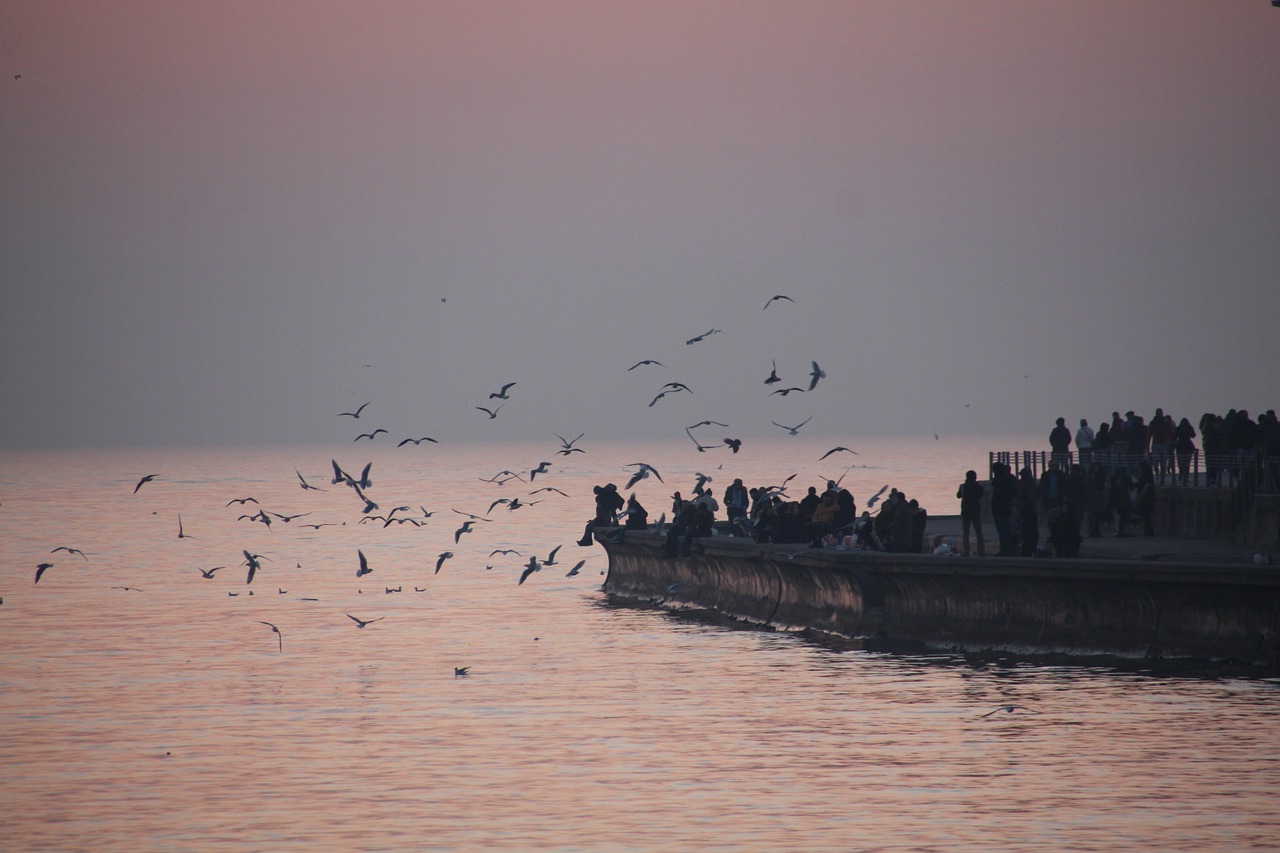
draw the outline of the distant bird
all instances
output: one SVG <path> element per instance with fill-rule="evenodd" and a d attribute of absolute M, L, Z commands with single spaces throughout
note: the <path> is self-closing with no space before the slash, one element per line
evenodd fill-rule
<path fill-rule="evenodd" d="M 34 583 L 38 584 L 43 574 L 55 564 L 46 562 L 38 564 L 34 578 Z"/>
<path fill-rule="evenodd" d="M 787 388 L 777 389 L 771 392 L 772 395 L 781 395 L 785 397 L 794 392 L 803 392 L 806 390 L 797 386 L 792 386 Z"/>
<path fill-rule="evenodd" d="M 181 539 L 188 538 L 195 538 L 185 533 L 180 513 L 179 512 L 178 516 L 178 529 L 177 538 Z"/>
<path fill-rule="evenodd" d="M 764 380 L 764 384 L 769 385 L 774 384 L 781 381 L 776 371 L 776 359 L 771 360 L 772 366 L 770 375 Z"/>
<path fill-rule="evenodd" d="M 687 346 L 703 340 L 713 334 L 720 333 L 723 331 L 721 330 L 713 328 L 705 332 L 686 341 Z"/>
<path fill-rule="evenodd" d="M 386 617 L 379 617 L 375 619 L 363 620 L 353 616 L 350 614 L 343 614 L 346 615 L 356 623 L 358 628 L 363 629 L 368 625 L 378 621 L 382 621 Z"/>
<path fill-rule="evenodd" d="M 143 485 L 152 481 L 158 474 L 150 474 L 141 478 L 138 482 L 133 491 L 135 495 Z"/>
<path fill-rule="evenodd" d="M 499 554 L 509 555 L 513 554 L 517 556 L 524 556 L 518 550 L 512 549 L 496 549 L 491 552 L 489 556 L 493 556 Z"/>
<path fill-rule="evenodd" d="M 654 406 L 659 400 L 664 398 L 671 391 L 661 391 L 654 397 L 648 405 L 648 407 Z"/>
<path fill-rule="evenodd" d="M 469 666 L 462 667 L 454 667 L 454 676 L 455 678 L 467 676 L 471 667 Z"/>
<path fill-rule="evenodd" d="M 565 577 L 573 577 L 579 574 L 580 569 L 585 565 L 585 559 L 577 562 L 568 572 Z"/>
<path fill-rule="evenodd" d="M 355 481 L 350 475 L 345 472 L 335 460 L 331 460 L 334 473 L 331 483 L 335 485 L 339 484 L 354 485 Z"/>
<path fill-rule="evenodd" d="M 730 448 L 733 453 L 735 454 L 739 452 L 742 442 L 740 439 L 727 437 L 723 439 L 723 443 Z"/>
<path fill-rule="evenodd" d="M 1025 711 L 1029 713 L 1038 714 L 1043 713 L 1020 705 L 1004 705 L 993 710 L 985 714 L 980 715 L 980 718 L 988 717 L 1000 712 L 1011 713 L 1015 711 Z"/>
<path fill-rule="evenodd" d="M 288 523 L 297 518 L 309 516 L 311 512 L 290 515 L 282 514 L 274 512 L 270 512 L 270 515 L 273 515 L 278 518 L 284 523 Z"/>
<path fill-rule="evenodd" d="M 498 399 L 505 400 L 509 399 L 508 392 L 510 388 L 517 384 L 516 382 L 510 382 L 505 384 L 504 384 L 498 392 L 493 392 L 489 394 L 489 399 Z"/>
<path fill-rule="evenodd" d="M 262 624 L 269 626 L 278 638 L 278 645 L 280 653 L 282 653 L 282 633 L 278 627 L 272 623 L 261 620 L 255 620 Z"/>
<path fill-rule="evenodd" d="M 453 552 L 449 551 L 444 551 L 439 554 L 435 565 L 435 569 L 434 573 L 438 573 L 445 561 L 454 556 Z"/>
<path fill-rule="evenodd" d="M 712 420 L 703 420 L 685 428 L 689 430 L 703 426 L 710 425 L 715 425 L 724 428 L 729 428 L 728 424 Z"/>
<path fill-rule="evenodd" d="M 492 410 L 482 406 L 476 406 L 475 408 L 486 413 L 490 419 L 496 419 L 498 411 L 503 407 L 501 405 Z"/>
<path fill-rule="evenodd" d="M 702 445 L 696 438 L 688 427 L 686 427 L 686 432 L 689 437 L 694 443 L 699 453 L 700 452 L 705 452 L 710 449 L 715 449 L 722 446 L 718 444 L 714 445 Z"/>
<path fill-rule="evenodd" d="M 563 547 L 559 545 L 552 549 L 547 558 L 543 561 L 543 565 L 556 565 L 557 563 L 556 558 L 558 551 Z"/>
<path fill-rule="evenodd" d="M 538 466 L 530 471 L 529 481 L 532 482 L 538 473 L 545 473 L 549 470 L 550 462 L 544 461 L 538 464 Z"/>
<path fill-rule="evenodd" d="M 538 563 L 536 556 L 531 556 L 527 565 L 521 574 L 517 585 L 522 585 L 529 576 L 535 572 L 540 571 L 541 567 Z"/>
<path fill-rule="evenodd" d="M 246 584 L 250 584 L 254 578 L 256 573 L 261 567 L 258 560 L 262 555 L 252 554 L 246 550 L 243 551 L 246 559 L 244 564 L 248 567 L 246 580 Z"/>
<path fill-rule="evenodd" d="M 672 391 L 678 391 L 682 390 L 692 394 L 691 389 L 684 383 L 676 381 L 672 381 L 664 384 L 663 388 L 669 389 Z"/>
<path fill-rule="evenodd" d="M 463 522 L 462 526 L 455 530 L 455 545 L 459 542 L 461 535 L 472 532 L 475 521 L 471 520 L 468 520 Z"/>
<path fill-rule="evenodd" d="M 258 506 L 259 502 L 252 497 L 247 497 L 243 498 L 229 500 L 225 506 L 229 507 L 233 504 L 238 504 L 242 505 L 246 503 L 251 502 Z"/>
<path fill-rule="evenodd" d="M 811 416 L 795 426 L 788 426 L 774 422 L 770 422 L 774 425 L 786 430 L 790 436 L 797 436 L 799 429 L 809 422 L 812 418 L 812 414 Z"/>
<path fill-rule="evenodd" d="M 354 485 L 359 487 L 359 489 L 368 489 L 372 486 L 372 482 L 370 478 L 371 467 L 373 463 L 369 462 L 364 466 L 359 480 L 354 483 Z"/>
<path fill-rule="evenodd" d="M 777 294 L 768 299 L 764 307 L 766 310 L 774 301 L 783 300 L 795 303 L 793 298 L 782 294 Z"/>
<path fill-rule="evenodd" d="M 454 509 L 451 510 L 454 512 L 476 521 L 484 521 L 488 522 L 492 520 L 485 517 L 464 512 Z"/>
<path fill-rule="evenodd" d="M 139 588 L 127 586 L 113 586 L 112 589 L 118 589 L 124 591 L 143 591 Z M 252 594 L 252 592 L 249 593 Z"/>
<path fill-rule="evenodd" d="M 643 365 L 648 365 L 665 366 L 660 362 L 650 359 L 643 359 L 627 369 L 629 371 L 633 370 Z"/>
<path fill-rule="evenodd" d="M 713 481 L 713 477 L 699 472 L 695 472 L 696 481 L 692 491 L 695 494 L 701 494 L 704 487 L 709 483 Z"/>
<path fill-rule="evenodd" d="M 78 554 L 87 561 L 87 557 L 82 550 L 66 546 L 59 546 L 53 549 L 52 549 L 50 553 L 55 553 L 59 551 L 65 551 L 71 554 Z"/>
<path fill-rule="evenodd" d="M 363 438 L 367 438 L 372 441 L 377 435 L 389 432 L 383 428 L 377 428 L 371 432 L 358 435 L 353 441 L 358 441 Z"/>
<path fill-rule="evenodd" d="M 358 419 L 365 407 L 370 404 L 371 401 L 361 405 L 353 412 L 344 412 L 338 413 L 338 416 L 349 416 Z"/>
<path fill-rule="evenodd" d="M 295 468 L 295 473 L 300 484 L 300 486 L 304 491 L 308 490 L 327 491 L 310 485 L 303 477 L 299 471 Z"/>
<path fill-rule="evenodd" d="M 623 489 L 631 489 L 638 482 L 643 479 L 647 478 L 651 475 L 657 478 L 660 482 L 664 482 L 656 469 L 647 463 L 639 462 L 637 463 L 628 463 L 627 467 L 636 466 L 637 470 L 628 481 Z"/>
<path fill-rule="evenodd" d="M 213 579 L 216 572 L 226 566 L 218 566 L 207 570 L 197 567 L 204 579 Z"/>
<path fill-rule="evenodd" d="M 816 361 L 812 362 L 811 378 L 808 390 L 811 391 L 815 388 L 819 380 L 827 376 L 826 372 L 821 369 Z"/>
<path fill-rule="evenodd" d="M 407 438 L 398 443 L 396 447 L 401 447 L 407 444 L 412 443 L 419 446 L 424 441 L 435 443 L 439 443 L 436 439 L 426 436 L 417 439 Z"/>
<path fill-rule="evenodd" d="M 857 452 L 843 446 L 835 446 L 820 457 L 818 461 L 821 461 L 838 452 L 847 452 L 857 456 Z"/>
<path fill-rule="evenodd" d="M 378 509 L 378 504 L 366 496 L 360 487 L 358 485 L 354 487 L 357 496 L 365 502 L 365 505 L 362 511 L 364 514 L 368 514 Z"/>
<path fill-rule="evenodd" d="M 531 495 L 541 492 L 554 492 L 568 498 L 568 494 L 557 488 L 549 486 L 545 486 L 528 493 Z"/>
<path fill-rule="evenodd" d="M 372 572 L 372 570 L 368 565 L 367 559 L 361 550 L 358 549 L 359 566 L 356 572 L 356 577 L 359 578 L 364 576 Z"/>

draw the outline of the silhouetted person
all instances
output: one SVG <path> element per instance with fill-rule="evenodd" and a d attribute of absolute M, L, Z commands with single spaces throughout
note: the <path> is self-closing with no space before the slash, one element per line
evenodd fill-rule
<path fill-rule="evenodd" d="M 956 497 L 961 501 L 962 541 L 962 555 L 970 556 L 970 529 L 974 528 L 976 532 L 977 551 L 980 556 L 985 552 L 981 512 L 984 489 L 977 479 L 976 471 L 968 470 L 964 482 L 959 486 Z"/>

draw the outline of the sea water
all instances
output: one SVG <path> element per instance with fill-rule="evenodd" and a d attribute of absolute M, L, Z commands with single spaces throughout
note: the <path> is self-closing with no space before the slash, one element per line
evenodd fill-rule
<path fill-rule="evenodd" d="M 1280 825 L 1280 691 L 1274 678 L 947 655 L 899 656 L 819 644 L 794 635 L 733 627 L 610 600 L 601 590 L 608 561 L 601 547 L 575 545 L 593 509 L 591 486 L 611 482 L 636 493 L 654 520 L 703 473 L 718 497 L 736 476 L 750 486 L 786 484 L 793 497 L 838 478 L 862 505 L 884 485 L 900 488 L 935 515 L 956 513 L 955 490 L 967 468 L 984 469 L 988 449 L 1020 449 L 1010 438 L 870 438 L 819 461 L 838 442 L 786 436 L 702 453 L 687 443 L 594 443 L 586 436 L 582 453 L 558 455 L 558 441 L 495 444 L 14 452 L 0 457 L 0 848 L 7 850 L 1274 850 Z M 331 483 L 333 459 L 355 477 L 370 462 L 372 513 L 347 485 Z M 636 462 L 648 462 L 660 474 L 625 488 Z M 542 564 L 557 547 L 556 560 L 518 583 L 530 556 Z M 394 510 L 417 524 L 368 520 Z M 458 533 L 464 513 L 481 516 L 470 533 Z M 244 551 L 262 564 L 248 584 Z M 295 518 L 247 519 L 261 510 Z M 373 571 L 357 578 L 360 551 Z M 302 489 L 296 472 L 323 491 Z M 38 563 L 54 564 L 34 583 Z"/>

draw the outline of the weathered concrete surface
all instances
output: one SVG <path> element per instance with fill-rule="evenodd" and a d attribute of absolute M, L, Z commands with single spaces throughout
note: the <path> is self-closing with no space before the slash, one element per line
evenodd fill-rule
<path fill-rule="evenodd" d="M 651 534 L 628 532 L 624 545 L 601 539 L 610 559 L 606 593 L 659 603 L 666 607 L 711 609 L 748 622 L 787 630 L 810 629 L 836 635 L 959 649 L 1118 655 L 1129 657 L 1187 657 L 1280 662 L 1280 567 L 1150 560 L 1082 560 L 942 557 L 756 545 L 748 540 L 719 537 L 697 540 L 689 557 L 664 558 L 662 538 Z"/>

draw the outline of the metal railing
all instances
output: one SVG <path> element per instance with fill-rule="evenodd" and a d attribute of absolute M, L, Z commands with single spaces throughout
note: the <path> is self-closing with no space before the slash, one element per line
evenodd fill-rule
<path fill-rule="evenodd" d="M 993 472 L 996 463 L 1007 464 L 1015 475 L 1026 467 L 1037 480 L 1054 461 L 1064 470 L 1077 463 L 1088 469 L 1096 461 L 1109 472 L 1122 468 L 1134 474 L 1143 459 L 1151 464 L 1157 485 L 1179 488 L 1199 488 L 1220 487 L 1240 490 L 1249 494 L 1280 494 L 1280 458 L 1268 457 L 1254 451 L 1204 454 L 1199 448 L 1189 454 L 1165 453 L 1132 453 L 1122 449 L 1058 453 L 1043 450 L 989 451 L 989 472 Z"/>

